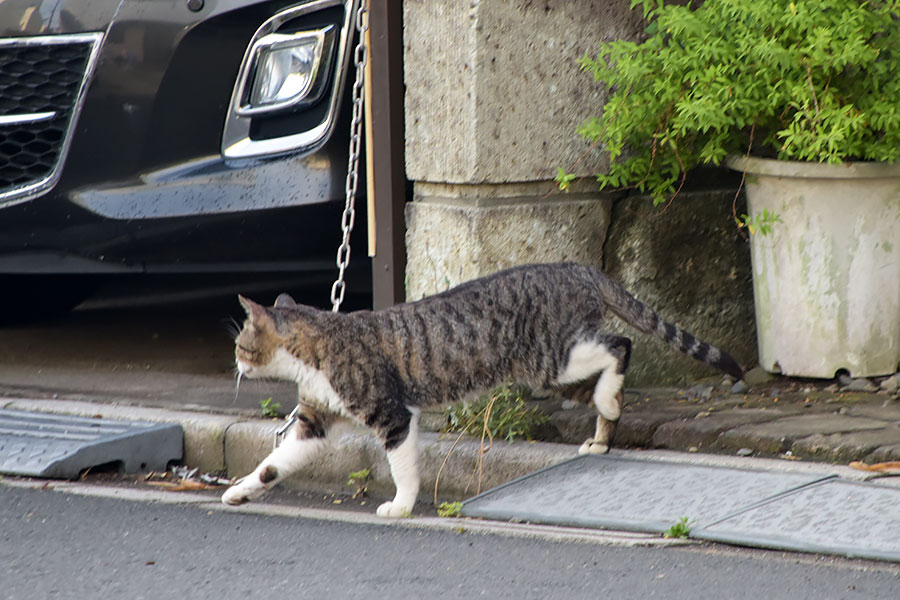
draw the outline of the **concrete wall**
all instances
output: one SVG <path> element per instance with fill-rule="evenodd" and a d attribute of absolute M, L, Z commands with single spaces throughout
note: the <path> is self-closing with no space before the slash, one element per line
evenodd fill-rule
<path fill-rule="evenodd" d="M 733 222 L 732 211 L 735 188 L 683 191 L 667 208 L 655 207 L 648 197 L 634 195 L 616 200 L 605 246 L 604 270 L 646 304 L 659 312 L 664 319 L 694 334 L 701 339 L 733 354 L 741 365 L 753 365 L 756 361 L 756 340 L 749 246 Z M 615 320 L 609 323 L 611 329 L 634 340 L 632 359 L 625 385 L 646 385 L 689 382 L 717 373 L 705 365 L 673 350 L 656 338 L 643 335 Z M 738 215 L 746 210 L 741 200 Z"/>

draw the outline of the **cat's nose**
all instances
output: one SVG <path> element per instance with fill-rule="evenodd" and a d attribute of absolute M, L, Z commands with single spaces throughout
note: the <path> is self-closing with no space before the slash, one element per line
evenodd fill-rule
<path fill-rule="evenodd" d="M 242 361 L 236 360 L 238 373 L 242 376 L 252 377 L 253 367 Z"/>

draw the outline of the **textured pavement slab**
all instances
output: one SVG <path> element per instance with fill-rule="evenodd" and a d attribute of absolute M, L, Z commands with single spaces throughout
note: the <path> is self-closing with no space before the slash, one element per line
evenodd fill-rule
<path fill-rule="evenodd" d="M 183 453 L 183 432 L 179 425 L 125 421 L 42 414 L 0 408 L 0 473 L 29 476 L 60 478 L 74 478 L 86 469 L 116 462 L 126 472 L 144 472 L 152 470 L 165 470 L 170 462 L 181 460 Z"/>
<path fill-rule="evenodd" d="M 766 505 L 755 507 L 711 525 L 691 532 L 692 537 L 706 540 L 761 547 L 836 554 L 853 557 L 900 561 L 900 489 L 869 483 L 850 482 L 833 479 L 795 491 Z"/>
<path fill-rule="evenodd" d="M 582 456 L 514 481 L 466 501 L 463 514 L 467 516 L 658 533 L 663 533 L 682 518 L 701 523 L 714 523 L 746 508 L 823 480 L 822 475 L 760 471 L 665 463 L 606 456 Z"/>
<path fill-rule="evenodd" d="M 875 483 L 843 481 L 832 475 L 793 473 L 648 461 L 606 456 L 583 456 L 516 480 L 465 501 L 463 512 L 465 516 L 515 521 L 662 533 L 684 517 L 691 522 L 691 538 L 743 545 L 887 560 L 900 561 L 900 488 L 884 486 Z"/>

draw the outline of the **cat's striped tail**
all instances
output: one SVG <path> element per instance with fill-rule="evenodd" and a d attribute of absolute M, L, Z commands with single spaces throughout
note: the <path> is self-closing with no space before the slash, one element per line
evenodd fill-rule
<path fill-rule="evenodd" d="M 742 380 L 745 372 L 731 355 L 697 338 L 690 333 L 663 320 L 658 313 L 638 300 L 619 284 L 607 278 L 608 285 L 613 291 L 605 295 L 608 306 L 616 315 L 641 332 L 657 336 L 673 348 L 695 359 L 705 363 L 726 373 L 738 380 Z"/>

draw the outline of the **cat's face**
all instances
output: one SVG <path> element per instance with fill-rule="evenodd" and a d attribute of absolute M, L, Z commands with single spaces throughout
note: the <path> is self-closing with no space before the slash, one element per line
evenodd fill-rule
<path fill-rule="evenodd" d="M 247 317 L 241 330 L 235 341 L 235 354 L 237 369 L 241 376 L 256 377 L 263 377 L 275 374 L 269 372 L 276 358 L 277 351 L 283 345 L 283 339 L 279 334 L 273 317 L 264 307 L 245 298 L 239 297 L 240 302 L 247 312 Z"/>

